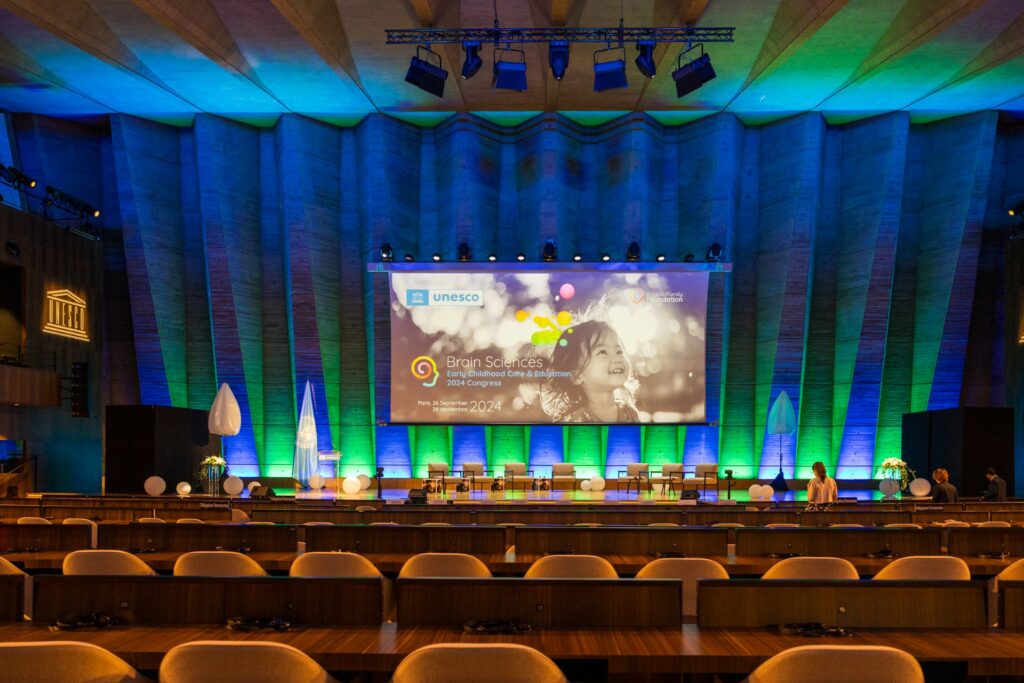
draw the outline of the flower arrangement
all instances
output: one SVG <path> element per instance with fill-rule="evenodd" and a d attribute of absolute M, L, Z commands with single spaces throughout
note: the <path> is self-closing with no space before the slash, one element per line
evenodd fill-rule
<path fill-rule="evenodd" d="M 212 465 L 217 466 L 226 466 L 226 461 L 224 457 L 219 455 L 214 454 L 207 456 L 200 462 L 200 466 L 208 466 Z"/>
<path fill-rule="evenodd" d="M 892 457 L 884 459 L 881 465 L 882 477 L 899 482 L 899 491 L 906 490 L 910 481 L 916 477 L 916 473 L 908 467 L 907 463 L 899 458 Z"/>

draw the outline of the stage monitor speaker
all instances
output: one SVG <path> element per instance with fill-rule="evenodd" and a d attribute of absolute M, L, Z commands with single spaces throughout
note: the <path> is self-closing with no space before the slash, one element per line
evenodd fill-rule
<path fill-rule="evenodd" d="M 208 434 L 208 411 L 158 406 L 107 406 L 104 455 L 104 493 L 142 494 L 144 481 L 153 474 L 162 477 L 167 484 L 167 491 L 172 494 L 178 482 L 187 481 L 195 484 L 199 463 L 205 456 L 221 452 L 220 436 Z"/>
<path fill-rule="evenodd" d="M 422 488 L 413 488 L 408 490 L 408 497 L 406 501 L 407 504 L 423 505 L 427 504 L 427 492 Z"/>
<path fill-rule="evenodd" d="M 261 485 L 253 488 L 250 495 L 250 499 L 270 499 L 274 494 L 273 489 L 269 486 L 265 485 Z"/>
<path fill-rule="evenodd" d="M 1008 494 L 1013 496 L 1015 475 L 1014 468 L 1014 429 L 1012 408 L 991 408 L 968 407 L 903 414 L 902 457 L 919 477 L 930 479 L 932 471 L 941 467 L 949 472 L 950 480 L 964 497 L 976 497 L 986 488 L 987 482 L 984 477 L 985 469 L 993 467 L 1007 483 Z"/>
<path fill-rule="evenodd" d="M 697 490 L 685 490 L 685 489 L 680 492 L 680 499 L 691 499 L 698 500 L 700 497 L 700 492 Z"/>

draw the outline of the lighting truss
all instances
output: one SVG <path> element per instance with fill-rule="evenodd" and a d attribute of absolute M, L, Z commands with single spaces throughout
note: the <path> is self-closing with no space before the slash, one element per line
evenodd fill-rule
<path fill-rule="evenodd" d="M 733 42 L 734 27 L 675 27 L 669 28 L 647 27 L 563 28 L 515 28 L 483 27 L 450 29 L 436 28 L 406 29 L 385 29 L 387 44 L 413 44 L 418 45 L 441 44 L 460 44 L 470 41 L 499 44 L 546 43 L 554 41 L 564 41 L 572 43 L 619 43 L 642 41 L 655 41 L 659 43 L 692 43 Z"/>

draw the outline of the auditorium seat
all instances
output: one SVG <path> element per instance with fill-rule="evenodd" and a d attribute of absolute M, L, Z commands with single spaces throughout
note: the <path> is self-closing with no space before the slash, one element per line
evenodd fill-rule
<path fill-rule="evenodd" d="M 771 523 L 765 525 L 765 528 L 800 528 L 800 525 L 795 523 Z"/>
<path fill-rule="evenodd" d="M 474 556 L 460 553 L 421 553 L 410 558 L 404 563 L 397 578 L 428 578 L 439 577 L 489 578 L 493 575 L 483 562 Z"/>
<path fill-rule="evenodd" d="M 769 568 L 761 578 L 765 580 L 800 579 L 836 579 L 859 580 L 859 574 L 852 563 L 845 559 L 836 557 L 793 557 L 784 559 Z"/>
<path fill-rule="evenodd" d="M 370 526 L 399 526 L 399 522 L 390 521 L 385 522 L 373 522 L 368 525 Z"/>
<path fill-rule="evenodd" d="M 275 522 L 269 521 L 249 521 L 244 523 L 244 525 L 251 526 L 266 526 L 271 525 L 269 526 L 275 525 Z"/>
<path fill-rule="evenodd" d="M 592 528 L 601 527 L 602 525 L 601 523 L 593 522 L 577 522 L 571 525 L 575 527 L 579 527 Z"/>
<path fill-rule="evenodd" d="M 702 579 L 728 579 L 729 575 L 722 565 L 712 560 L 704 558 L 661 558 L 652 561 L 645 565 L 636 575 L 636 579 L 680 579 L 682 583 L 682 613 L 686 616 L 695 616 L 697 612 L 697 582 Z"/>
<path fill-rule="evenodd" d="M 576 491 L 577 481 L 574 463 L 562 462 L 564 463 L 553 463 L 551 467 L 551 471 L 552 489 L 556 489 L 558 483 L 571 483 L 572 491 Z"/>
<path fill-rule="evenodd" d="M 958 557 L 938 556 L 909 556 L 895 560 L 883 568 L 875 576 L 873 580 L 971 580 L 970 571 L 966 563 Z"/>
<path fill-rule="evenodd" d="M 619 577 L 613 566 L 604 558 L 592 555 L 548 555 L 533 562 L 523 577 L 529 579 L 554 578 L 580 578 L 615 579 Z"/>
<path fill-rule="evenodd" d="M 143 683 L 151 681 L 114 654 L 98 646 L 82 642 L 60 641 L 24 643 L 0 643 L 0 664 L 3 668 L 2 679 L 5 683 L 52 683 L 56 681 L 63 683 Z"/>
<path fill-rule="evenodd" d="M 51 521 L 47 519 L 40 517 L 35 517 L 27 516 L 25 517 L 20 517 L 16 520 L 18 525 L 50 525 Z"/>
<path fill-rule="evenodd" d="M 66 575 L 96 575 L 129 576 L 153 575 L 157 573 L 138 557 L 122 550 L 101 550 L 81 550 L 71 552 L 64 558 L 62 572 Z"/>
<path fill-rule="evenodd" d="M 176 524 L 205 524 L 204 520 L 196 518 L 180 518 L 176 520 Z"/>
<path fill-rule="evenodd" d="M 650 523 L 646 526 L 653 527 L 679 527 L 680 525 L 674 522 L 653 522 L 655 523 Z"/>
<path fill-rule="evenodd" d="M 310 552 L 298 556 L 291 566 L 289 572 L 289 576 L 296 577 L 378 577 L 382 576 L 372 562 L 360 555 L 348 552 Z"/>
<path fill-rule="evenodd" d="M 442 526 L 451 526 L 451 523 L 447 522 L 425 522 L 420 524 L 420 526 L 435 526 L 433 527 Z"/>
<path fill-rule="evenodd" d="M 136 519 L 136 522 L 141 523 L 152 523 L 161 524 L 166 522 L 162 518 L 154 517 L 144 517 Z"/>
<path fill-rule="evenodd" d="M 994 590 L 998 590 L 998 583 L 1000 580 L 1011 581 L 1020 581 L 1024 580 L 1024 559 L 1019 559 L 1004 569 L 994 578 L 993 585 Z"/>
<path fill-rule="evenodd" d="M 838 529 L 861 529 L 865 527 L 861 524 L 849 523 L 830 524 L 829 528 Z"/>
<path fill-rule="evenodd" d="M 175 563 L 173 570 L 174 576 L 214 576 L 219 577 L 266 576 L 266 572 L 251 558 L 241 553 L 229 551 L 192 551 L 181 555 Z"/>
<path fill-rule="evenodd" d="M 323 521 L 309 521 L 303 523 L 302 526 L 333 526 L 333 522 Z"/>
<path fill-rule="evenodd" d="M 924 677 L 919 664 L 910 654 L 894 648 L 879 646 L 853 646 L 808 645 L 791 648 L 775 655 L 758 667 L 747 679 L 748 683 L 816 683 L 827 679 L 831 683 L 862 683 L 867 680 L 876 683 L 923 683 Z"/>
<path fill-rule="evenodd" d="M 96 548 L 98 540 L 98 526 L 93 520 L 82 518 L 66 518 L 62 521 L 64 525 L 80 525 L 89 526 L 91 530 L 90 548 Z"/>
<path fill-rule="evenodd" d="M 24 575 L 25 573 L 15 565 L 5 558 L 0 555 L 0 575 L 17 575 L 19 574 Z"/>
<path fill-rule="evenodd" d="M 230 520 L 233 522 L 243 522 L 251 520 L 249 516 L 245 511 L 233 508 L 232 507 Z"/>
<path fill-rule="evenodd" d="M 716 528 L 743 528 L 746 526 L 742 523 L 730 522 L 719 522 L 711 525 L 711 527 Z"/>
<path fill-rule="evenodd" d="M 979 528 L 1009 528 L 1012 526 L 1009 522 L 1003 521 L 988 521 L 977 524 Z"/>
<path fill-rule="evenodd" d="M 885 528 L 892 528 L 915 529 L 920 529 L 924 528 L 919 524 L 913 523 L 891 523 L 885 525 Z"/>
<path fill-rule="evenodd" d="M 392 683 L 515 683 L 523 681 L 534 683 L 567 683 L 567 680 L 555 663 L 543 654 L 532 648 L 516 644 L 498 644 L 439 643 L 422 647 L 412 652 L 401 661 L 392 678 Z"/>
<path fill-rule="evenodd" d="M 239 642 L 199 640 L 179 645 L 169 650 L 162 660 L 159 671 L 160 683 L 167 683 L 272 683 L 287 681 L 291 683 L 337 683 L 335 679 L 311 658 L 296 648 L 280 643 L 264 641 L 251 641 Z"/>
<path fill-rule="evenodd" d="M 947 520 L 944 522 L 938 524 L 943 527 L 952 528 L 969 528 L 971 527 L 970 523 L 962 521 L 954 520 Z"/>

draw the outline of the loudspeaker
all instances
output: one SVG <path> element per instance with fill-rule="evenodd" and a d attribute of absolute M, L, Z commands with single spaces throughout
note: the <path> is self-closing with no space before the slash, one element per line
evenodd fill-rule
<path fill-rule="evenodd" d="M 261 486 L 254 487 L 250 495 L 250 499 L 270 499 L 273 495 L 273 490 L 270 486 L 260 485 Z"/>
<path fill-rule="evenodd" d="M 425 490 L 421 488 L 414 488 L 408 490 L 408 497 L 406 503 L 409 504 L 427 504 L 427 494 Z"/>
<path fill-rule="evenodd" d="M 682 490 L 680 493 L 680 499 L 692 499 L 699 500 L 700 496 L 700 492 L 697 490 Z"/>
<path fill-rule="evenodd" d="M 221 453 L 220 437 L 208 433 L 208 411 L 158 406 L 106 406 L 104 460 L 104 493 L 121 493 L 142 494 L 144 481 L 150 476 L 157 475 L 166 480 L 168 491 L 172 492 L 179 481 L 194 482 L 200 461 L 208 455 Z"/>

